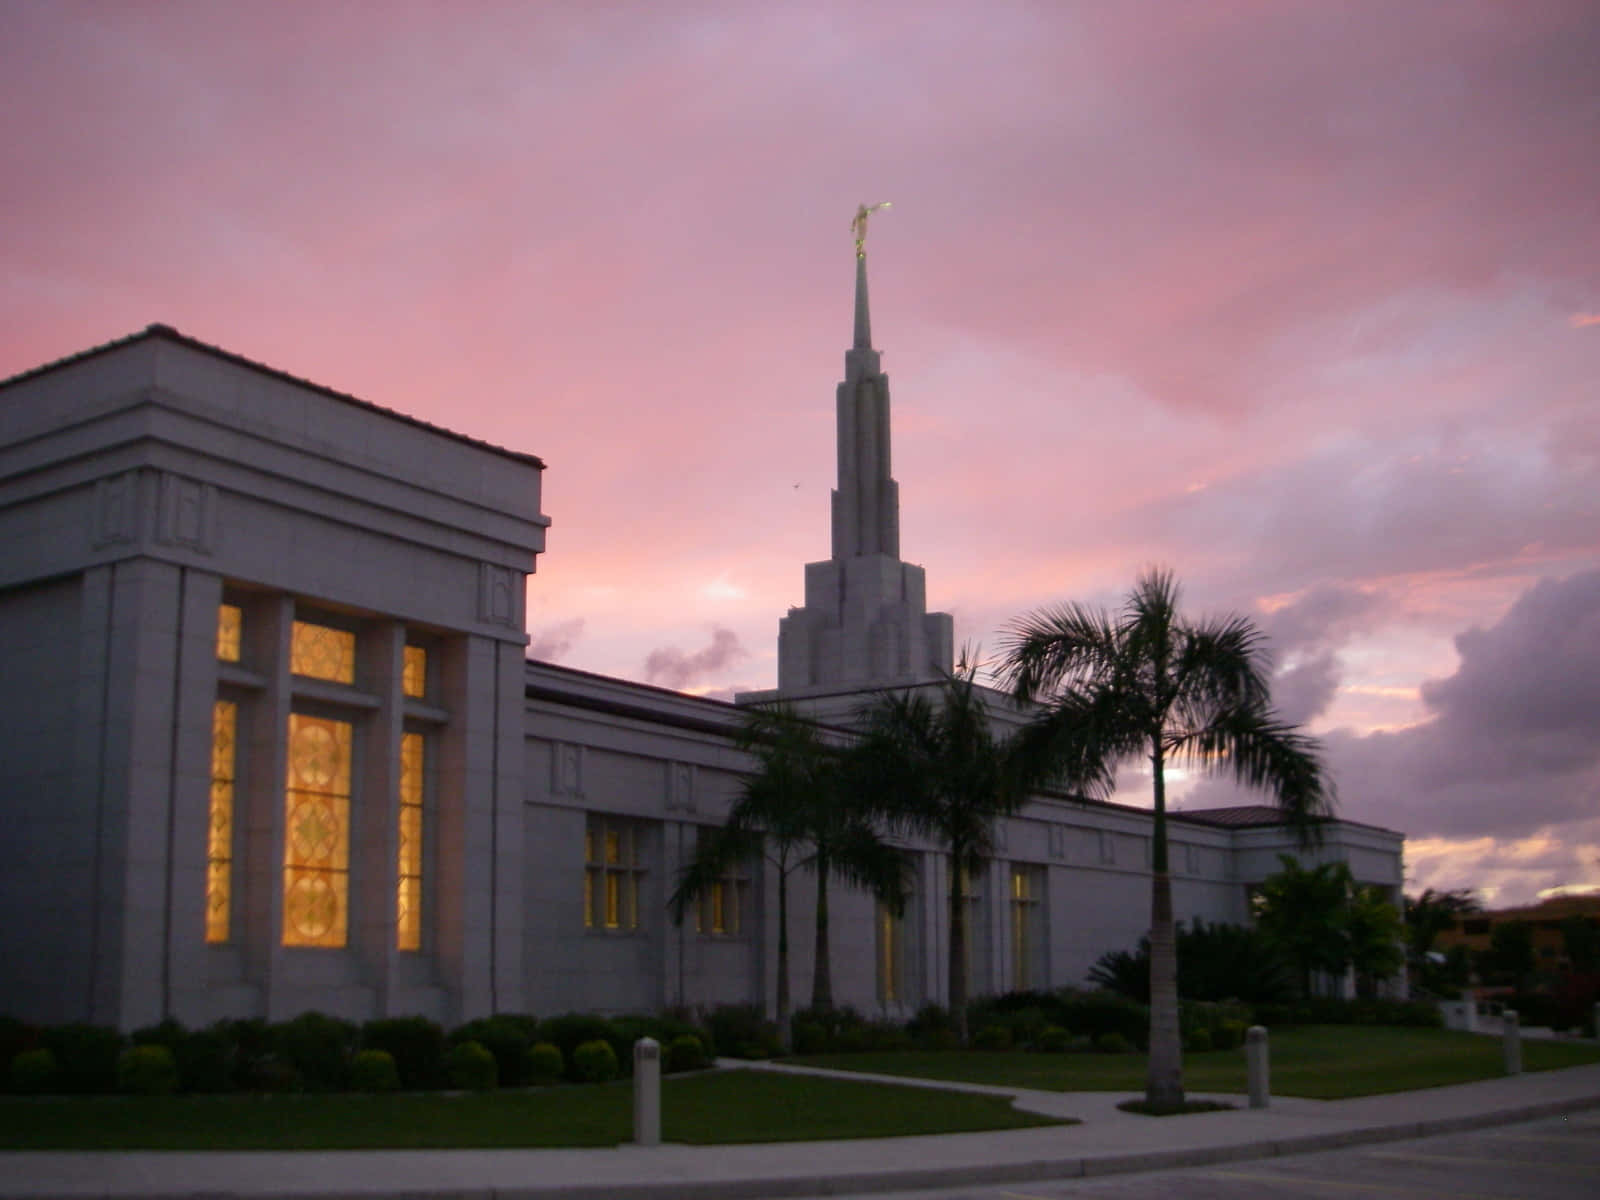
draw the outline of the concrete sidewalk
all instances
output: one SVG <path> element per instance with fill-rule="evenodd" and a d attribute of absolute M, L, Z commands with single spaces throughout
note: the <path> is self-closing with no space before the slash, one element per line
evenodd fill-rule
<path fill-rule="evenodd" d="M 0 1197 L 242 1198 L 456 1200 L 687 1200 L 799 1196 L 1012 1182 L 1200 1165 L 1444 1133 L 1600 1106 L 1599 1064 L 1415 1092 L 1330 1102 L 1275 1097 L 1271 1107 L 1158 1119 L 1122 1113 L 1114 1106 L 1125 1094 L 1022 1091 L 892 1078 L 891 1082 L 1015 1095 L 1020 1108 L 1083 1121 L 1075 1126 L 890 1139 L 706 1147 L 677 1145 L 575 1150 L 266 1152 L 40 1152 L 0 1154 Z M 740 1064 L 745 1069 L 804 1070 L 777 1064 Z"/>

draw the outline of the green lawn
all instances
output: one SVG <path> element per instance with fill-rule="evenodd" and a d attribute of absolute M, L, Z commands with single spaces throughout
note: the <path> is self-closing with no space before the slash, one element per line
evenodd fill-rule
<path fill-rule="evenodd" d="M 1496 1077 L 1502 1074 L 1501 1044 L 1498 1038 L 1435 1029 L 1359 1026 L 1311 1026 L 1274 1031 L 1270 1043 L 1272 1093 L 1320 1099 L 1334 1099 L 1431 1087 Z M 794 1059 L 797 1063 L 860 1071 L 1059 1091 L 1143 1091 L 1145 1064 L 1142 1054 L 1049 1054 L 968 1051 L 814 1055 Z M 1244 1093 L 1247 1089 L 1243 1049 L 1185 1054 L 1185 1085 L 1192 1092 Z M 1535 1071 L 1600 1062 L 1600 1043 L 1523 1039 L 1524 1069 Z"/>
<path fill-rule="evenodd" d="M 631 1084 L 610 1084 L 470 1095 L 439 1094 L 121 1097 L 0 1097 L 0 1149 L 160 1149 L 177 1150 L 574 1147 L 615 1145 L 631 1138 Z M 734 1069 L 672 1078 L 663 1083 L 663 1136 L 666 1141 L 703 1144 L 880 1137 L 1014 1128 L 1062 1123 L 1014 1110 L 1004 1098 L 853 1081 Z"/>

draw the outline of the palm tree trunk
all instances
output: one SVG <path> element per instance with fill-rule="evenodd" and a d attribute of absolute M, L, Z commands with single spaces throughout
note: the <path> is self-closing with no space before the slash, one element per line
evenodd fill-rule
<path fill-rule="evenodd" d="M 1152 759 L 1155 807 L 1152 834 L 1152 898 L 1150 940 L 1150 1016 L 1146 1100 L 1153 1106 L 1176 1107 L 1184 1103 L 1176 943 L 1168 853 L 1165 805 L 1163 754 L 1159 737 L 1154 737 Z"/>
<path fill-rule="evenodd" d="M 959 1044 L 965 1046 L 967 1042 L 967 945 L 964 898 L 961 893 L 961 871 L 958 855 L 952 854 L 950 862 L 949 901 L 949 953 L 948 966 L 949 978 L 948 995 L 950 1008 Z"/>
<path fill-rule="evenodd" d="M 832 1010 L 831 967 L 829 945 L 828 877 L 829 866 L 826 858 L 820 851 L 815 858 L 815 867 L 817 875 L 817 896 L 815 922 L 815 952 L 811 1008 L 819 1010 Z"/>
<path fill-rule="evenodd" d="M 790 1022 L 789 1018 L 790 1002 L 787 873 L 780 864 L 778 871 L 777 900 L 778 940 L 777 945 L 776 1015 L 780 1044 L 787 1049 L 790 1042 Z"/>

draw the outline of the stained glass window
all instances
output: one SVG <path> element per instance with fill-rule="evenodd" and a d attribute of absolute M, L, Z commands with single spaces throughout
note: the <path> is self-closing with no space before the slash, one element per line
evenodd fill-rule
<path fill-rule="evenodd" d="M 742 917 L 748 892 L 748 877 L 745 864 L 737 863 L 732 865 L 703 891 L 695 911 L 695 929 L 698 934 L 720 937 L 736 937 L 741 933 Z"/>
<path fill-rule="evenodd" d="M 890 906 L 879 900 L 876 907 L 878 942 L 878 962 L 877 967 L 879 1000 L 885 1004 L 894 1004 L 902 1001 L 904 972 L 904 919 L 893 912 Z"/>
<path fill-rule="evenodd" d="M 404 733 L 401 742 L 399 789 L 398 884 L 396 912 L 397 949 L 421 950 L 423 863 L 424 736 L 417 733 Z"/>
<path fill-rule="evenodd" d="M 355 680 L 355 634 L 346 630 L 295 620 L 292 626 L 290 663 L 292 674 L 352 685 Z"/>
<path fill-rule="evenodd" d="M 242 609 L 238 606 L 224 603 L 219 605 L 216 655 L 219 660 L 236 663 L 241 661 L 242 633 Z"/>
<path fill-rule="evenodd" d="M 347 722 L 293 713 L 289 714 L 284 863 L 283 942 L 284 946 L 343 947 L 348 934 L 349 834 L 352 726 Z"/>
<path fill-rule="evenodd" d="M 236 774 L 237 706 L 231 701 L 219 700 L 214 702 L 206 899 L 206 940 L 210 943 L 223 943 L 229 941 L 231 930 L 231 903 L 234 791 Z"/>
<path fill-rule="evenodd" d="M 1012 865 L 1010 875 L 1011 895 L 1012 990 L 1026 990 L 1032 986 L 1035 948 L 1040 932 L 1038 912 L 1043 890 L 1042 871 L 1036 867 L 1021 865 Z"/>
<path fill-rule="evenodd" d="M 426 695 L 427 673 L 427 651 L 422 647 L 407 644 L 404 648 L 402 679 L 402 689 L 405 696 L 420 699 Z"/>
<path fill-rule="evenodd" d="M 591 816 L 585 835 L 585 880 L 584 913 L 586 928 L 623 932 L 639 928 L 639 894 L 643 871 L 640 849 L 640 824 L 626 819 Z"/>

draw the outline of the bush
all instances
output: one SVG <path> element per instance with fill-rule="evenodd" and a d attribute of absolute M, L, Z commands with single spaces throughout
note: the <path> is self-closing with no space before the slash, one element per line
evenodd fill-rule
<path fill-rule="evenodd" d="M 1133 1045 L 1121 1033 L 1109 1032 L 1098 1035 L 1094 1040 L 1094 1045 L 1096 1050 L 1103 1053 L 1128 1053 L 1133 1049 Z"/>
<path fill-rule="evenodd" d="M 527 1053 L 528 1082 L 537 1085 L 546 1085 L 555 1083 L 562 1077 L 565 1066 L 561 1050 L 552 1043 L 542 1042 L 532 1046 Z"/>
<path fill-rule="evenodd" d="M 921 1049 L 940 1050 L 955 1048 L 958 1044 L 953 1016 L 946 1007 L 936 1004 L 928 1004 L 921 1008 L 907 1025 L 907 1032 L 916 1046 Z"/>
<path fill-rule="evenodd" d="M 506 1014 L 499 1014 L 469 1022 L 451 1033 L 449 1041 L 452 1045 L 475 1040 L 491 1053 L 496 1060 L 497 1078 L 501 1086 L 523 1086 L 533 1081 L 528 1057 L 536 1037 L 537 1021 Z"/>
<path fill-rule="evenodd" d="M 1212 1035 L 1210 1031 L 1203 1028 L 1192 1030 L 1184 1039 L 1184 1047 L 1186 1051 L 1198 1053 L 1209 1051 L 1214 1048 Z"/>
<path fill-rule="evenodd" d="M 990 1024 L 982 1027 L 972 1038 L 974 1048 L 989 1051 L 1004 1051 L 1012 1048 L 1013 1040 L 1010 1029 L 1001 1024 Z"/>
<path fill-rule="evenodd" d="M 1245 1022 L 1237 1020 L 1225 1020 L 1209 1032 L 1214 1048 L 1221 1050 L 1230 1050 L 1241 1046 L 1245 1041 L 1249 1026 Z"/>
<path fill-rule="evenodd" d="M 709 1065 L 709 1059 L 704 1045 L 699 1037 L 693 1034 L 681 1034 L 667 1044 L 663 1058 L 663 1071 L 668 1072 L 678 1072 L 702 1069 Z"/>
<path fill-rule="evenodd" d="M 57 1066 L 56 1090 L 73 1093 L 108 1092 L 116 1087 L 117 1063 L 124 1044 L 121 1034 L 114 1028 L 78 1023 L 44 1029 L 42 1044 L 53 1053 Z"/>
<path fill-rule="evenodd" d="M 255 1088 L 264 1063 L 274 1058 L 271 1028 L 261 1019 L 224 1020 L 211 1025 L 211 1031 L 224 1038 L 228 1046 L 232 1086 L 245 1089 Z"/>
<path fill-rule="evenodd" d="M 1044 1028 L 1034 1040 L 1031 1047 L 1034 1051 L 1044 1053 L 1062 1053 L 1070 1048 L 1071 1037 L 1066 1029 L 1052 1025 Z"/>
<path fill-rule="evenodd" d="M 16 1018 L 0 1016 L 0 1069 L 7 1069 L 16 1056 L 24 1051 L 37 1048 L 39 1044 L 39 1030 Z"/>
<path fill-rule="evenodd" d="M 318 1012 L 308 1011 L 290 1020 L 269 1027 L 273 1051 L 278 1058 L 293 1068 L 305 1088 L 314 1091 L 340 1090 L 346 1083 L 349 1064 L 357 1046 L 359 1030 L 353 1023 Z"/>
<path fill-rule="evenodd" d="M 459 1090 L 474 1091 L 487 1091 L 495 1088 L 497 1081 L 497 1065 L 494 1056 L 479 1042 L 468 1040 L 457 1044 L 450 1048 L 445 1058 L 445 1071 L 451 1087 Z"/>
<path fill-rule="evenodd" d="M 14 1091 L 26 1093 L 39 1093 L 54 1089 L 59 1072 L 57 1062 L 53 1053 L 47 1048 L 40 1047 L 29 1050 L 24 1050 L 14 1055 L 10 1063 L 8 1072 L 10 1085 Z"/>
<path fill-rule="evenodd" d="M 349 1075 L 351 1089 L 364 1092 L 386 1092 L 398 1090 L 401 1085 L 401 1078 L 395 1059 L 389 1052 L 379 1049 L 365 1049 L 356 1053 L 351 1061 Z"/>
<path fill-rule="evenodd" d="M 572 1058 L 573 1073 L 580 1082 L 599 1083 L 615 1079 L 619 1070 L 617 1055 L 609 1042 L 599 1039 L 595 1039 L 581 1044 L 575 1048 Z"/>
<path fill-rule="evenodd" d="M 1077 1035 L 1071 1037 L 1067 1048 L 1070 1053 L 1088 1053 L 1094 1050 L 1094 1039 L 1087 1035 Z"/>
<path fill-rule="evenodd" d="M 1106 991 L 1085 992 L 1065 990 L 1057 994 L 1056 1013 L 1052 1020 L 1073 1033 L 1098 1038 L 1105 1033 L 1117 1033 L 1133 1046 L 1143 1048 L 1148 1036 L 1149 1010 L 1145 1005 L 1115 993 Z"/>
<path fill-rule="evenodd" d="M 782 1050 L 780 1032 L 776 1023 L 767 1019 L 761 1009 L 752 1005 L 721 1005 L 713 1009 L 706 1020 L 714 1054 L 727 1057 L 763 1058 L 777 1056 Z"/>
<path fill-rule="evenodd" d="M 568 1013 L 542 1021 L 539 1026 L 539 1040 L 556 1045 L 561 1051 L 568 1070 L 568 1077 L 577 1082 L 575 1056 L 577 1048 L 584 1043 L 599 1040 L 613 1045 L 613 1056 L 616 1057 L 615 1043 L 619 1035 L 611 1022 L 604 1018 L 590 1014 Z"/>
<path fill-rule="evenodd" d="M 821 1053 L 828 1049 L 828 1037 L 826 1028 L 818 1022 L 796 1019 L 791 1023 L 791 1042 L 794 1053 L 802 1055 Z"/>
<path fill-rule="evenodd" d="M 177 1065 L 180 1087 L 183 1091 L 210 1093 L 228 1091 L 233 1085 L 235 1049 L 230 1039 L 217 1028 L 186 1032 L 171 1048 Z"/>
<path fill-rule="evenodd" d="M 360 1028 L 360 1045 L 363 1050 L 383 1052 L 389 1056 L 398 1076 L 399 1086 L 412 1090 L 436 1087 L 442 1082 L 445 1039 L 444 1029 L 437 1023 L 423 1016 L 371 1019 Z M 386 1090 L 358 1086 L 358 1090 Z"/>
<path fill-rule="evenodd" d="M 909 1033 L 900 1025 L 891 1021 L 870 1022 L 865 1028 L 866 1049 L 873 1052 L 898 1052 L 914 1049 L 914 1044 Z"/>
<path fill-rule="evenodd" d="M 172 1051 L 165 1045 L 152 1043 L 131 1046 L 121 1052 L 117 1065 L 117 1085 L 119 1091 L 142 1095 L 168 1095 L 177 1090 L 179 1079 L 178 1069 Z"/>

